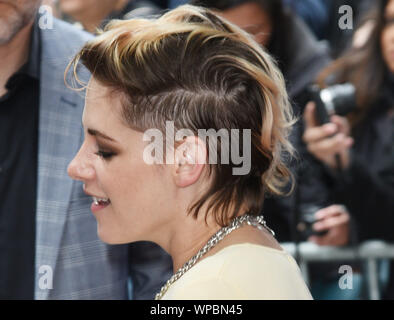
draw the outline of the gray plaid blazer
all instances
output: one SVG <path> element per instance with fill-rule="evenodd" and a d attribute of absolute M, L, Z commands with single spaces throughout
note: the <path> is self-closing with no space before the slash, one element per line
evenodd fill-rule
<path fill-rule="evenodd" d="M 90 210 L 91 199 L 82 192 L 82 183 L 70 179 L 66 171 L 69 163 L 77 152 L 83 140 L 81 120 L 84 103 L 83 93 L 70 90 L 65 86 L 63 77 L 67 64 L 78 50 L 91 36 L 64 22 L 55 19 L 53 29 L 40 29 L 41 53 L 39 128 L 38 173 L 36 224 L 35 299 L 129 299 L 128 281 L 130 274 L 134 277 L 134 299 L 151 299 L 171 273 L 171 260 L 160 248 L 148 243 L 110 246 L 105 244 L 98 239 L 96 221 Z"/>

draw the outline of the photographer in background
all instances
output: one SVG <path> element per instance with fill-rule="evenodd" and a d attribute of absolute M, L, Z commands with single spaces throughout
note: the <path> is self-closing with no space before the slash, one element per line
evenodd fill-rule
<path fill-rule="evenodd" d="M 335 115 L 331 117 L 331 123 L 320 126 L 316 121 L 315 106 L 312 102 L 308 104 L 304 113 L 305 127 L 303 138 L 308 149 L 321 173 L 320 177 L 313 177 L 317 184 L 309 186 L 310 197 L 313 197 L 314 191 L 325 189 L 332 205 L 317 212 L 315 216 L 319 221 L 314 224 L 314 229 L 319 231 L 326 230 L 327 234 L 321 237 L 313 237 L 309 239 L 321 245 L 344 245 L 349 241 L 350 233 L 349 223 L 353 219 L 356 229 L 356 235 L 359 241 L 370 239 L 382 239 L 393 242 L 394 210 L 394 0 L 379 0 L 368 18 L 374 20 L 374 24 L 368 40 L 361 46 L 355 47 L 320 74 L 319 83 L 321 87 L 337 83 L 352 83 L 356 90 L 356 110 L 345 117 Z M 394 281 L 391 281 L 385 298 L 394 298 Z"/>
<path fill-rule="evenodd" d="M 67 165 L 80 146 L 83 136 L 81 121 L 85 100 L 80 93 L 67 87 L 64 80 L 64 72 L 70 60 L 92 36 L 54 18 L 51 28 L 42 28 L 40 22 L 43 15 L 39 10 L 41 0 L 0 1 L 0 143 L 2 147 L 0 151 L 0 300 L 63 299 L 127 299 L 131 297 L 128 287 L 132 276 L 132 298 L 137 299 L 151 299 L 172 271 L 172 261 L 162 249 L 150 243 L 139 243 L 132 246 L 107 246 L 97 238 L 97 227 L 90 209 L 93 199 L 84 193 L 82 183 L 74 183 L 67 175 Z M 89 75 L 80 69 L 81 81 L 87 81 Z"/>

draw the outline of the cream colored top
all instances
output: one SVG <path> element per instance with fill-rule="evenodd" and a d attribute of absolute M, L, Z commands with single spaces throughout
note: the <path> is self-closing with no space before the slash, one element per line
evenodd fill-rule
<path fill-rule="evenodd" d="M 162 300 L 202 300 L 206 299 L 229 300 L 290 300 L 313 299 L 301 275 L 300 269 L 293 257 L 286 252 L 260 245 L 248 243 L 229 245 L 215 254 L 200 261 L 169 287 Z"/>

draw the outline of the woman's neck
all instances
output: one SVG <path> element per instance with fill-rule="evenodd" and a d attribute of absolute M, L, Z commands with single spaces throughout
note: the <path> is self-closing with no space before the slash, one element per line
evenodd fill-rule
<path fill-rule="evenodd" d="M 212 236 L 222 228 L 221 226 L 212 219 L 206 225 L 202 214 L 197 220 L 190 216 L 187 217 L 194 220 L 186 223 L 179 224 L 177 230 L 172 231 L 167 246 L 163 246 L 171 256 L 173 260 L 173 269 L 175 274 L 181 267 L 199 252 L 208 242 Z M 235 230 L 226 236 L 204 255 L 201 260 L 213 255 L 224 248 L 235 244 L 250 243 L 264 246 L 279 250 L 283 250 L 273 236 L 265 229 L 261 230 L 255 227 L 243 224 L 240 228 Z"/>
<path fill-rule="evenodd" d="M 174 273 L 178 270 L 195 255 L 196 255 L 201 248 L 205 246 L 208 241 L 221 227 L 215 223 L 209 223 L 208 226 L 202 218 L 201 220 L 202 214 L 195 220 L 190 214 L 187 219 L 193 219 L 193 221 L 188 221 L 185 223 L 178 225 L 177 230 L 172 231 L 171 233 L 166 250 L 171 255 L 173 262 L 173 267 Z"/>

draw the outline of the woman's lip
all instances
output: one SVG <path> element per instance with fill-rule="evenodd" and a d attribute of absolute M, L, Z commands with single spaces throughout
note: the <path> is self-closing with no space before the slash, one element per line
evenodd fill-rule
<path fill-rule="evenodd" d="M 105 208 L 109 205 L 110 205 L 110 202 L 106 203 L 99 202 L 98 204 L 93 201 L 91 205 L 91 210 L 94 214 L 95 213 Z"/>
<path fill-rule="evenodd" d="M 86 188 L 85 183 L 83 186 L 83 190 L 86 195 L 100 199 L 105 199 L 106 197 L 97 196 L 87 191 Z"/>

